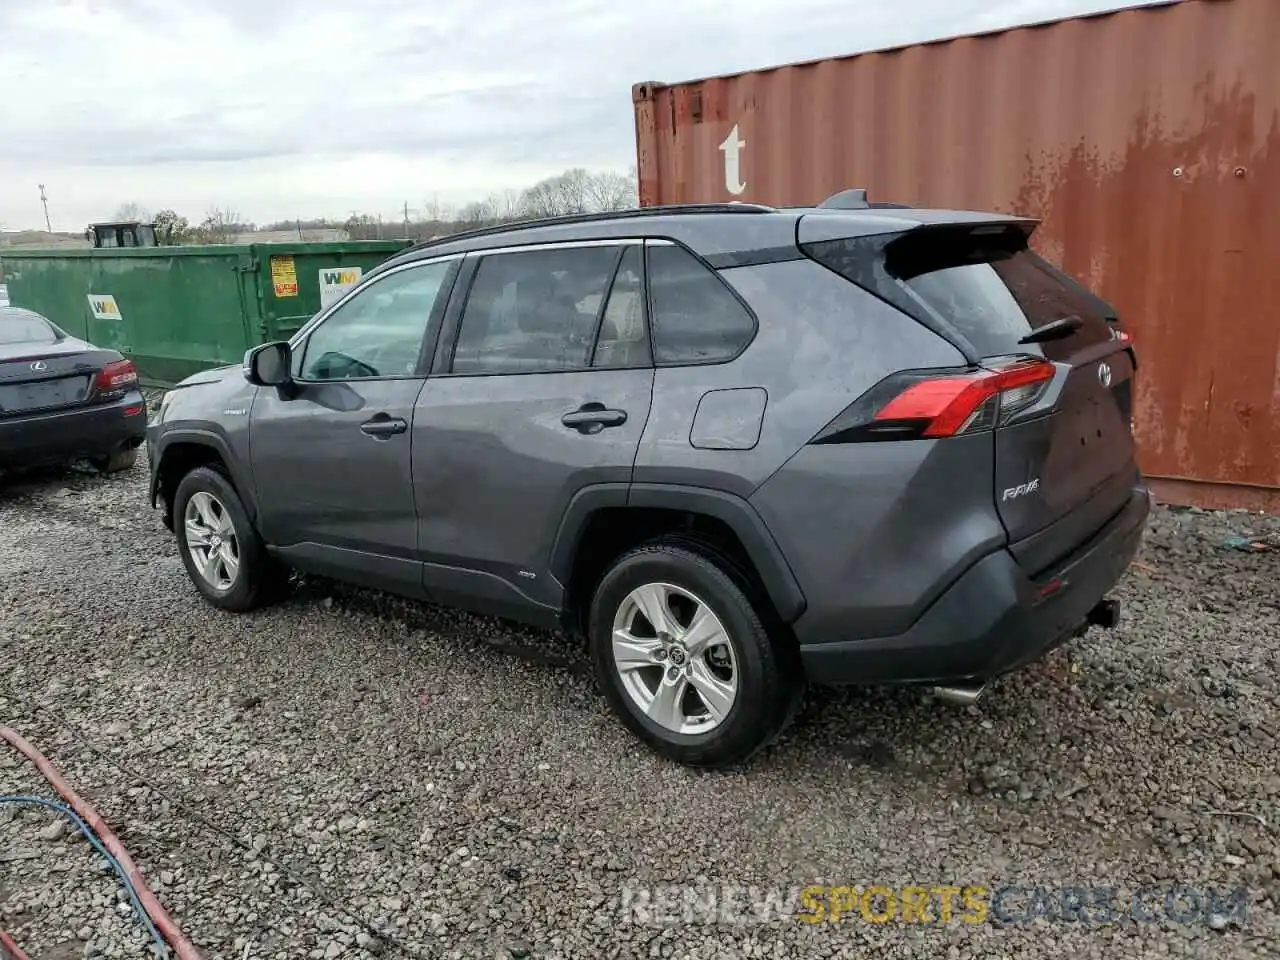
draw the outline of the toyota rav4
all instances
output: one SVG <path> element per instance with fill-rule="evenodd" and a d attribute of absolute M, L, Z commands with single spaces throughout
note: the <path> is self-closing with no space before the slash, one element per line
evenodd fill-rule
<path fill-rule="evenodd" d="M 1030 249 L 1035 221 L 1010 216 L 868 204 L 862 191 L 847 191 L 811 209 L 738 204 L 668 207 L 513 224 L 418 244 L 384 263 L 290 339 L 249 350 L 242 366 L 194 375 L 168 394 L 148 434 L 152 506 L 160 505 L 194 585 L 216 607 L 243 612 L 279 598 L 292 569 L 582 635 L 601 689 L 626 726 L 664 755 L 691 766 L 739 763 L 769 743 L 792 717 L 803 684 L 922 684 L 960 702 L 974 699 L 988 680 L 1027 663 L 1092 625 L 1113 626 L 1119 609 L 1106 597 L 1137 551 L 1150 505 L 1130 435 L 1135 354 L 1111 307 Z"/>

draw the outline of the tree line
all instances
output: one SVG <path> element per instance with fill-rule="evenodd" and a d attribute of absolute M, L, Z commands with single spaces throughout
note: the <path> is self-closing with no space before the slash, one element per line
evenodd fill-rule
<path fill-rule="evenodd" d="M 171 209 L 161 209 L 152 214 L 135 201 L 122 204 L 116 210 L 114 220 L 153 222 L 160 245 L 232 243 L 237 237 L 258 232 L 297 232 L 301 238 L 309 231 L 342 230 L 353 240 L 384 239 L 404 239 L 421 240 L 490 225 L 557 216 L 632 209 L 638 206 L 638 184 L 634 167 L 626 173 L 572 168 L 521 190 L 508 189 L 491 193 L 486 198 L 455 206 L 430 198 L 414 209 L 406 203 L 400 218 L 385 218 L 355 211 L 345 220 L 326 218 L 300 218 L 257 225 L 229 207 L 211 207 L 200 221 L 193 222 Z"/>

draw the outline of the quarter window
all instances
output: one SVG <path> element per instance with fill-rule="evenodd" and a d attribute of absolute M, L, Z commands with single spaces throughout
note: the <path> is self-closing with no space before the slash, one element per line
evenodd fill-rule
<path fill-rule="evenodd" d="M 755 334 L 755 319 L 719 277 L 688 251 L 677 245 L 661 244 L 648 247 L 648 269 L 652 316 L 652 332 L 655 360 L 659 363 L 709 363 L 730 359 L 745 348 Z"/>
<path fill-rule="evenodd" d="M 395 272 L 375 280 L 328 316 L 309 337 L 305 349 L 301 378 L 305 380 L 332 380 L 413 376 L 418 373 L 423 342 L 436 301 L 455 263 L 447 261 L 420 265 Z"/>
<path fill-rule="evenodd" d="M 453 373 L 517 373 L 584 369 L 590 365 L 602 303 L 608 291 L 620 250 L 616 245 L 533 250 L 484 256 L 479 264 L 463 311 L 451 368 Z"/>

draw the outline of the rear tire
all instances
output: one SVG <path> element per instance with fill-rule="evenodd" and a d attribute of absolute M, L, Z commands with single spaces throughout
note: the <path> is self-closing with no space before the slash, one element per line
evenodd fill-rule
<path fill-rule="evenodd" d="M 592 660 L 598 684 L 625 726 L 662 756 L 688 766 L 717 768 L 741 764 L 769 745 L 790 721 L 802 682 L 781 636 L 771 637 L 753 587 L 711 550 L 680 536 L 653 541 L 622 556 L 607 570 L 592 599 L 588 626 Z"/>
<path fill-rule="evenodd" d="M 126 471 L 132 468 L 137 461 L 138 451 L 137 447 L 120 449 L 111 454 L 94 458 L 90 463 L 100 472 L 106 474 L 112 474 Z"/>
<path fill-rule="evenodd" d="M 278 601 L 287 589 L 288 573 L 268 554 L 235 489 L 223 473 L 211 467 L 198 467 L 182 478 L 174 495 L 173 514 L 180 555 L 193 583 L 206 600 L 216 607 L 233 612 L 247 612 Z"/>

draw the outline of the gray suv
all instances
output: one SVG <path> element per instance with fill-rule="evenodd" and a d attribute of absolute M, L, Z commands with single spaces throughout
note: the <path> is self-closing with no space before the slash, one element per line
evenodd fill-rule
<path fill-rule="evenodd" d="M 811 209 L 738 204 L 670 207 L 514 224 L 416 245 L 380 266 L 289 340 L 249 350 L 243 365 L 194 375 L 168 394 L 148 436 L 152 490 L 196 588 L 216 607 L 244 612 L 281 597 L 290 568 L 584 636 L 600 687 L 627 726 L 665 756 L 690 765 L 736 764 L 768 744 L 793 716 L 803 684 L 927 684 L 952 701 L 971 702 L 989 679 L 1027 663 L 1091 625 L 1113 626 L 1119 610 L 1106 597 L 1137 551 L 1149 507 L 1129 428 L 1135 355 L 1111 308 L 1028 248 L 1035 222 L 1008 216 L 868 204 L 863 191 L 846 191 Z"/>

